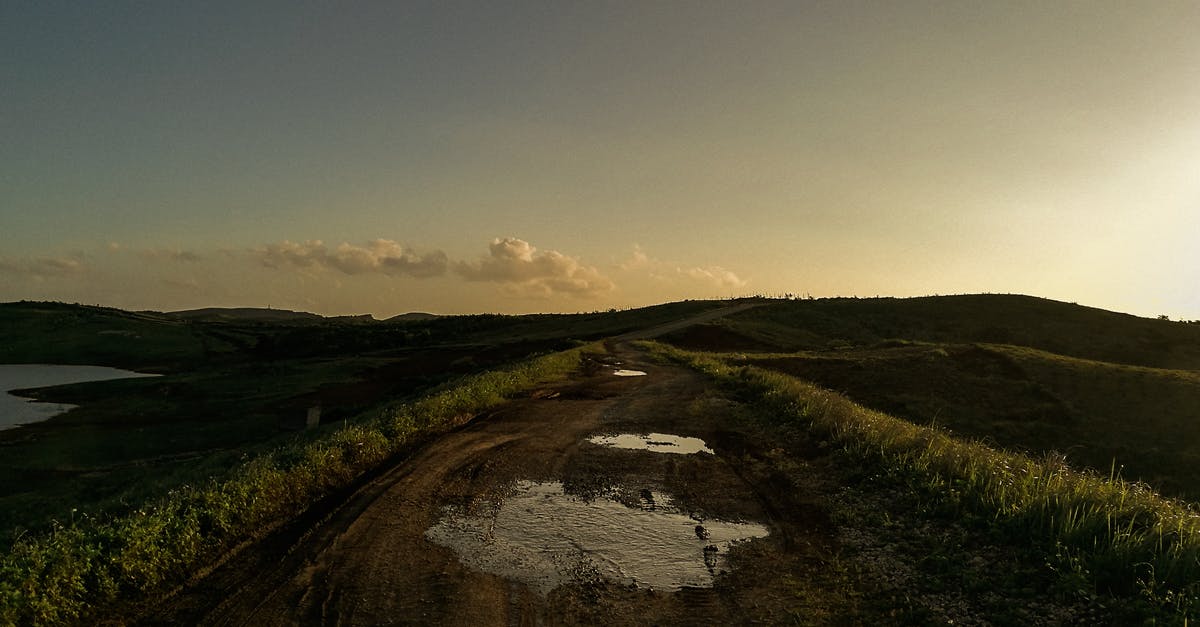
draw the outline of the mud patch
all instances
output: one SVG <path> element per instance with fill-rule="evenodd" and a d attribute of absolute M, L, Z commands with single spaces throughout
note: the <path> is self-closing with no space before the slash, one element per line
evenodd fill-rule
<path fill-rule="evenodd" d="M 646 372 L 637 370 L 619 369 L 612 372 L 616 376 L 626 377 L 639 376 L 645 376 Z"/>
<path fill-rule="evenodd" d="M 590 437 L 587 442 L 599 445 L 622 449 L 643 450 L 654 452 L 679 454 L 714 453 L 712 449 L 708 448 L 705 442 L 698 438 L 659 433 L 633 434 L 601 435 Z"/>
<path fill-rule="evenodd" d="M 715 576 L 723 571 L 729 551 L 739 543 L 768 535 L 768 528 L 758 524 L 696 519 L 677 510 L 668 496 L 645 489 L 636 507 L 623 504 L 616 493 L 588 500 L 565 493 L 562 483 L 521 481 L 506 499 L 474 513 L 451 507 L 444 509 L 442 519 L 424 534 L 430 542 L 456 550 L 461 561 L 471 567 L 526 584 L 544 596 L 560 585 L 606 579 L 616 583 L 660 590 L 677 590 L 687 587 L 712 587 Z"/>

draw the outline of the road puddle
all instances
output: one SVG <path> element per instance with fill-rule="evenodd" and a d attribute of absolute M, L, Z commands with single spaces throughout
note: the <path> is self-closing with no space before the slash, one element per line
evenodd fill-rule
<path fill-rule="evenodd" d="M 601 435 L 591 437 L 587 440 L 594 444 L 622 449 L 645 450 L 662 453 L 685 454 L 705 453 L 714 454 L 713 450 L 707 447 L 705 442 L 698 438 L 657 433 L 635 434 Z"/>
<path fill-rule="evenodd" d="M 645 376 L 646 372 L 637 370 L 619 369 L 612 372 L 616 376 L 628 377 L 637 376 Z"/>
<path fill-rule="evenodd" d="M 517 482 L 513 493 L 502 502 L 469 513 L 454 507 L 445 508 L 442 519 L 425 533 L 427 540 L 455 550 L 467 566 L 526 584 L 544 595 L 560 585 L 602 579 L 661 590 L 676 590 L 686 587 L 712 587 L 715 576 L 724 570 L 727 553 L 738 543 L 768 535 L 768 529 L 760 524 L 702 520 L 681 513 L 665 495 L 643 489 L 635 507 L 621 503 L 618 493 L 587 500 L 565 493 L 560 482 Z"/>

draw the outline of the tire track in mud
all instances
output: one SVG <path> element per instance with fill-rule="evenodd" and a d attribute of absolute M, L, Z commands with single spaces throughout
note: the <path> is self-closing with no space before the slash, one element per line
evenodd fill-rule
<path fill-rule="evenodd" d="M 649 362 L 636 350 L 616 343 L 609 364 L 596 363 L 571 380 L 510 403 L 420 447 L 333 502 L 326 503 L 219 568 L 145 617 L 143 624 L 267 625 L 492 624 L 646 623 L 665 624 L 791 622 L 796 616 L 796 580 L 817 581 L 833 548 L 828 521 L 805 488 L 780 479 L 767 453 L 780 445 L 740 416 L 741 406 L 711 389 L 699 374 L 674 366 Z M 614 499 L 636 509 L 639 494 L 666 494 L 680 513 L 705 519 L 755 522 L 766 526 L 771 534 L 740 545 L 726 557 L 728 569 L 705 586 L 688 586 L 676 591 L 651 589 L 586 572 L 541 595 L 534 587 L 468 566 L 456 551 L 431 542 L 425 534 L 450 510 L 485 515 L 499 511 L 519 482 L 559 482 L 574 499 Z M 701 438 L 716 454 L 678 455 L 605 447 L 586 441 L 594 435 L 654 432 Z M 645 377 L 617 377 L 610 374 L 616 367 L 645 370 Z"/>

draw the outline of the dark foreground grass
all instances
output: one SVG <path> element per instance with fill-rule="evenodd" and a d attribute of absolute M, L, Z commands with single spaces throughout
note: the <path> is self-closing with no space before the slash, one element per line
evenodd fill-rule
<path fill-rule="evenodd" d="M 452 427 L 540 383 L 563 378 L 578 366 L 581 353 L 596 347 L 582 347 L 533 359 L 511 367 L 480 373 L 441 388 L 413 402 L 387 408 L 377 415 L 312 437 L 302 438 L 243 463 L 225 478 L 197 486 L 184 486 L 126 515 L 104 519 L 83 516 L 56 526 L 48 533 L 19 539 L 0 560 L 0 624 L 17 625 L 79 623 L 117 602 L 133 600 L 180 584 L 192 573 L 246 541 L 262 535 L 394 454 L 421 435 Z"/>
<path fill-rule="evenodd" d="M 879 345 L 835 351 L 808 351 L 796 353 L 745 353 L 729 357 L 730 365 L 751 365 L 793 376 L 839 392 L 859 404 L 917 424 L 935 424 L 957 434 L 1039 457 L 1055 451 L 1067 454 L 1073 467 L 1086 467 L 1106 476 L 1115 465 L 1125 478 L 1149 484 L 1161 494 L 1200 502 L 1200 424 L 1196 420 L 1200 399 L 1200 371 L 1158 369 L 1073 358 L 1024 347 L 979 343 L 960 344 L 893 341 Z"/>
<path fill-rule="evenodd" d="M 995 449 L 978 442 L 954 438 L 936 428 L 921 426 L 857 405 L 843 396 L 789 376 L 748 366 L 732 366 L 716 357 L 655 345 L 658 354 L 698 370 L 754 399 L 783 423 L 800 424 L 843 448 L 853 457 L 880 468 L 938 502 L 940 512 L 952 516 L 973 516 L 1015 539 L 1027 539 L 1031 544 L 1054 548 L 1048 558 L 1063 575 L 1099 593 L 1142 606 L 1153 616 L 1164 614 L 1186 621 L 1200 602 L 1200 514 L 1192 504 L 1162 497 L 1146 486 L 1067 467 L 1059 457 L 1036 458 Z"/>

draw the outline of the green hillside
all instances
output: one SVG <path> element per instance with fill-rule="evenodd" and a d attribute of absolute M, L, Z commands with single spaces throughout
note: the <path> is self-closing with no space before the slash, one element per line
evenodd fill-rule
<path fill-rule="evenodd" d="M 30 391 L 29 396 L 82 406 L 44 422 L 0 431 L 0 543 L 9 549 L 8 569 L 36 587 L 0 589 L 0 597 L 40 601 L 21 610 L 63 619 L 98 599 L 139 598 L 268 526 L 282 523 L 325 494 L 447 425 L 578 367 L 581 350 L 606 350 L 588 342 L 682 320 L 729 303 L 694 300 L 632 310 L 576 314 L 420 316 L 388 321 L 287 315 L 280 319 L 207 312 L 184 321 L 173 315 L 49 303 L 0 303 L 0 363 L 92 363 L 163 373 L 162 377 L 87 383 Z M 650 344 L 642 347 L 706 373 L 732 394 L 748 399 L 780 433 L 809 429 L 839 461 L 846 484 L 911 500 L 906 524 L 880 513 L 879 526 L 912 534 L 914 554 L 926 554 L 945 539 L 927 534 L 923 521 L 938 519 L 980 535 L 980 542 L 1009 542 L 1072 595 L 1117 599 L 1123 617 L 1186 617 L 1200 597 L 1194 590 L 1200 486 L 1200 325 L 1143 318 L 1024 296 L 982 295 L 904 299 L 755 300 L 753 307 L 714 322 L 683 328 L 660 339 L 709 356 Z M 802 469 L 779 448 L 761 454 L 782 469 Z M 125 588 L 91 587 L 83 573 L 102 573 Z M 944 579 L 960 578 L 959 558 L 945 558 Z M 1180 499 L 1165 499 L 1143 486 L 1108 480 L 1114 473 Z M 321 426 L 305 430 L 307 410 L 321 407 Z M 1023 582 L 1010 582 L 1003 600 L 1021 598 Z M 101 563 L 89 556 L 112 553 L 119 560 Z M 213 539 L 176 546 L 175 538 L 209 538 Z"/>
<path fill-rule="evenodd" d="M 1144 318 L 1025 296 L 980 295 L 897 299 L 835 299 L 777 302 L 738 314 L 716 324 L 690 328 L 666 338 L 674 345 L 690 349 L 731 352 L 742 356 L 734 362 L 755 365 L 801 378 L 841 393 L 862 404 L 920 424 L 935 424 L 960 434 L 1022 452 L 1065 455 L 1070 463 L 1107 475 L 1115 469 L 1127 478 L 1145 481 L 1165 494 L 1200 499 L 1200 325 Z"/>

